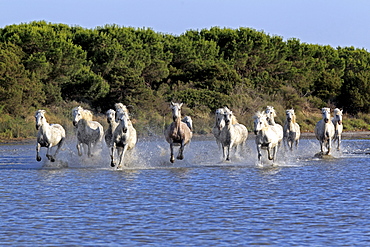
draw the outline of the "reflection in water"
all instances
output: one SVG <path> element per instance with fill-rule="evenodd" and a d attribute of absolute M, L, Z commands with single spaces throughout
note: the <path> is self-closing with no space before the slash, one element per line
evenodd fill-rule
<path fill-rule="evenodd" d="M 370 171 L 368 149 L 370 140 L 344 140 L 342 152 L 333 152 L 335 159 L 329 160 L 314 158 L 319 146 L 315 140 L 302 140 L 299 148 L 294 154 L 279 152 L 277 166 L 272 166 L 267 160 L 262 167 L 256 165 L 257 156 L 253 139 L 249 143 L 249 152 L 235 154 L 230 162 L 222 162 L 222 155 L 214 141 L 193 141 L 185 151 L 185 160 L 170 164 L 168 145 L 163 141 L 149 141 L 139 143 L 135 153 L 131 158 L 128 167 L 118 171 L 110 167 L 108 150 L 104 150 L 92 160 L 78 157 L 73 142 L 66 147 L 60 164 L 68 163 L 68 167 L 50 163 L 36 163 L 34 145 L 0 145 L 0 244 L 30 246 L 38 245 L 113 245 L 136 246 L 148 245 L 161 246 L 165 243 L 170 246 L 223 246 L 274 245 L 278 246 L 297 245 L 368 245 L 370 238 L 368 225 L 370 202 L 369 192 L 370 184 Z"/>

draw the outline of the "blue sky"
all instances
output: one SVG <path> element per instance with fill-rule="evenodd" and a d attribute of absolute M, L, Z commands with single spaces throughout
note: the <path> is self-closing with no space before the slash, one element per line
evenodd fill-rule
<path fill-rule="evenodd" d="M 87 28 L 93 28 L 107 24 L 116 24 L 120 26 L 148 27 L 157 32 L 179 35 L 189 29 L 198 30 L 215 26 L 231 28 L 248 27 L 263 31 L 268 34 L 282 36 L 285 40 L 291 38 L 298 38 L 303 42 L 315 44 L 336 46 L 353 46 L 357 48 L 364 48 L 370 51 L 370 0 L 353 0 L 349 1 L 337 0 L 228 0 L 110 0 L 0 0 L 0 27 L 12 24 L 26 23 L 36 20 L 43 20 L 54 23 L 62 23 L 70 25 L 76 25 Z"/>

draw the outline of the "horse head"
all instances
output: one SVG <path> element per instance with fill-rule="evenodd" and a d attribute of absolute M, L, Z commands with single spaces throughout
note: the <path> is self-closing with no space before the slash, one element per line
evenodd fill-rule
<path fill-rule="evenodd" d="M 127 113 L 128 115 L 129 113 L 127 106 L 122 104 L 123 103 L 116 103 L 115 106 L 116 111 L 118 111 L 120 109 Z"/>
<path fill-rule="evenodd" d="M 173 121 L 175 121 L 179 118 L 181 118 L 181 108 L 183 104 L 184 103 L 175 103 L 171 102 L 171 106 Z"/>
<path fill-rule="evenodd" d="M 257 112 L 253 118 L 254 120 L 254 132 L 256 136 L 260 130 L 261 131 L 264 127 L 268 125 L 267 122 L 267 117 L 265 113 L 261 112 Z"/>
<path fill-rule="evenodd" d="M 322 115 L 323 119 L 325 122 L 325 123 L 329 123 L 328 122 L 330 118 L 330 108 L 322 108 L 321 111 L 322 111 Z"/>
<path fill-rule="evenodd" d="M 286 118 L 288 122 L 292 122 L 291 121 L 295 122 L 295 114 L 294 109 L 288 109 L 290 110 L 286 110 Z"/>
<path fill-rule="evenodd" d="M 343 110 L 341 110 L 337 108 L 335 109 L 334 110 L 334 116 L 333 120 L 339 124 L 339 125 L 342 124 L 342 118 Z"/>
<path fill-rule="evenodd" d="M 220 108 L 216 110 L 215 115 L 216 126 L 219 130 L 223 128 L 224 126 L 224 109 L 222 108 Z"/>
<path fill-rule="evenodd" d="M 268 122 L 274 122 L 274 118 L 277 116 L 274 107 L 270 106 L 267 106 L 265 111 L 266 117 Z"/>
<path fill-rule="evenodd" d="M 228 125 L 232 123 L 233 114 L 232 111 L 225 107 L 224 110 L 224 120 L 226 125 Z"/>
<path fill-rule="evenodd" d="M 37 111 L 36 111 L 35 115 L 36 125 L 36 129 L 39 130 L 39 129 L 46 121 L 44 114 L 47 112 L 44 110 L 39 110 Z"/>
<path fill-rule="evenodd" d="M 122 129 L 123 133 L 127 133 L 127 132 L 129 125 L 130 120 L 128 114 L 124 110 L 120 109 L 118 109 L 116 116 L 116 118 L 119 122 Z"/>
<path fill-rule="evenodd" d="M 78 124 L 79 120 L 83 119 L 82 118 L 82 113 L 84 109 L 80 106 L 73 108 L 72 111 L 72 117 L 73 125 L 76 126 Z"/>
<path fill-rule="evenodd" d="M 113 122 L 114 121 L 115 121 L 116 110 L 115 112 L 113 109 L 109 109 L 106 113 L 107 121 L 109 124 Z"/>

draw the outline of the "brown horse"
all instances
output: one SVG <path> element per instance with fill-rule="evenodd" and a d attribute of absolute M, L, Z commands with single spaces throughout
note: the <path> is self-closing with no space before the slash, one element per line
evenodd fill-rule
<path fill-rule="evenodd" d="M 175 103 L 171 102 L 171 106 L 170 106 L 172 111 L 173 121 L 167 128 L 164 132 L 165 137 L 166 141 L 170 144 L 170 149 L 171 153 L 170 162 L 173 163 L 175 159 L 174 160 L 173 150 L 173 146 L 180 146 L 179 151 L 177 158 L 177 159 L 181 160 L 184 158 L 183 154 L 184 148 L 190 141 L 192 137 L 192 132 L 189 128 L 187 124 L 181 121 L 181 108 L 183 104 Z"/>

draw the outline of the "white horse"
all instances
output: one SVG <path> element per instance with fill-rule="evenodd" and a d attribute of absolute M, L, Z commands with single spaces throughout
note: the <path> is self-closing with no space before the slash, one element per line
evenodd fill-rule
<path fill-rule="evenodd" d="M 344 111 L 337 108 L 335 109 L 334 110 L 334 116 L 332 120 L 332 124 L 333 123 L 335 128 L 335 132 L 333 140 L 333 142 L 337 142 L 337 150 L 340 150 L 341 139 L 341 135 L 343 131 L 342 116 L 343 112 Z"/>
<path fill-rule="evenodd" d="M 116 121 L 116 111 L 112 109 L 109 109 L 106 113 L 107 123 L 108 121 L 109 126 L 107 130 L 105 132 L 105 136 L 104 136 L 106 144 L 107 144 L 108 148 L 110 148 L 111 150 L 112 144 L 113 134 L 115 130 L 118 125 L 118 124 Z"/>
<path fill-rule="evenodd" d="M 274 118 L 277 116 L 274 107 L 270 106 L 267 106 L 265 111 L 267 122 L 268 120 L 268 124 L 272 126 L 272 130 L 276 132 L 278 136 L 279 140 L 279 144 L 281 143 L 284 135 L 283 128 L 280 124 L 275 123 Z"/>
<path fill-rule="evenodd" d="M 248 137 L 248 131 L 246 127 L 242 124 L 236 123 L 238 124 L 233 124 L 233 115 L 232 111 L 227 108 L 224 108 L 224 119 L 225 125 L 222 129 L 219 136 L 219 142 L 221 143 L 223 151 L 223 158 L 228 161 L 230 160 L 230 149 L 233 148 L 237 149 L 238 146 L 244 146 L 246 141 Z"/>
<path fill-rule="evenodd" d="M 118 156 L 119 160 L 117 168 L 118 170 L 124 164 L 123 162 L 125 155 L 126 151 L 131 150 L 135 147 L 137 140 L 137 134 L 135 129 L 132 124 L 130 119 L 128 113 L 122 109 L 118 109 L 116 113 L 116 118 L 118 121 L 118 125 L 115 130 L 113 134 L 112 142 L 111 147 L 111 166 L 114 167 L 115 165 L 114 158 L 114 154 L 117 149 Z"/>
<path fill-rule="evenodd" d="M 36 158 L 37 161 L 41 161 L 41 158 L 39 154 L 40 147 L 47 147 L 47 152 L 46 156 L 51 162 L 55 162 L 55 158 L 64 142 L 66 136 L 64 128 L 58 124 L 51 124 L 47 123 L 45 116 L 46 110 L 39 110 L 35 112 L 36 128 L 38 131 L 37 138 L 36 153 L 37 151 Z M 57 146 L 54 156 L 50 154 L 51 148 Z"/>
<path fill-rule="evenodd" d="M 327 150 L 326 154 L 330 156 L 331 150 L 331 143 L 335 133 L 335 129 L 333 124 L 330 120 L 330 108 L 322 108 L 322 115 L 323 119 L 322 119 L 316 124 L 315 129 L 315 134 L 317 139 L 319 140 L 321 148 L 321 154 L 324 154 L 324 146 L 325 146 Z"/>
<path fill-rule="evenodd" d="M 79 106 L 72 109 L 72 116 L 73 124 L 76 128 L 77 142 L 76 146 L 80 157 L 82 154 L 82 144 L 87 145 L 88 151 L 88 156 L 92 157 L 91 148 L 96 146 L 102 139 L 104 134 L 102 125 L 96 121 L 88 120 L 92 118 L 92 113 L 86 110 Z"/>
<path fill-rule="evenodd" d="M 215 121 L 213 129 L 212 127 L 212 132 L 216 140 L 216 142 L 219 148 L 221 147 L 220 139 L 220 135 L 221 131 L 225 125 L 224 116 L 225 109 L 226 110 L 230 110 L 226 107 L 222 107 L 224 108 L 218 108 L 215 112 Z M 232 124 L 237 124 L 238 122 L 235 116 L 233 114 L 232 116 Z"/>
<path fill-rule="evenodd" d="M 224 116 L 224 109 L 222 108 L 220 108 L 215 111 L 215 123 L 213 129 L 212 127 L 212 132 L 216 140 L 216 142 L 219 148 L 220 148 L 220 134 L 222 129 L 225 125 Z"/>
<path fill-rule="evenodd" d="M 126 105 L 124 105 L 121 103 L 116 103 L 115 106 L 116 111 L 118 111 L 120 109 L 127 114 L 129 114 L 129 112 Z"/>
<path fill-rule="evenodd" d="M 255 116 L 253 117 L 254 119 L 254 132 L 256 136 L 255 142 L 256 142 L 257 149 L 258 155 L 258 160 L 260 163 L 262 155 L 261 153 L 261 149 L 266 149 L 268 154 L 268 158 L 269 160 L 273 160 L 273 162 L 275 162 L 279 144 L 279 138 L 280 138 L 276 132 L 273 128 L 274 127 L 268 124 L 268 123 L 266 114 L 262 112 L 257 112 Z"/>
<path fill-rule="evenodd" d="M 288 146 L 292 151 L 293 149 L 294 142 L 297 149 L 298 145 L 300 136 L 300 127 L 298 123 L 296 123 L 296 116 L 293 108 L 288 110 L 286 110 L 286 120 L 284 126 L 284 147 Z"/>
<path fill-rule="evenodd" d="M 177 158 L 177 159 L 181 160 L 184 158 L 183 153 L 185 147 L 191 140 L 192 136 L 192 132 L 188 125 L 180 120 L 181 118 L 181 108 L 183 104 L 175 103 L 171 102 L 171 105 L 170 105 L 172 112 L 173 121 L 167 128 L 164 132 L 165 137 L 166 141 L 170 144 L 170 149 L 171 153 L 170 162 L 174 163 L 175 158 L 174 160 L 173 147 L 176 146 L 180 146 L 179 151 Z"/>
<path fill-rule="evenodd" d="M 193 130 L 193 122 L 191 117 L 189 116 L 185 116 L 182 120 L 182 122 L 186 123 L 188 127 L 192 132 Z"/>

